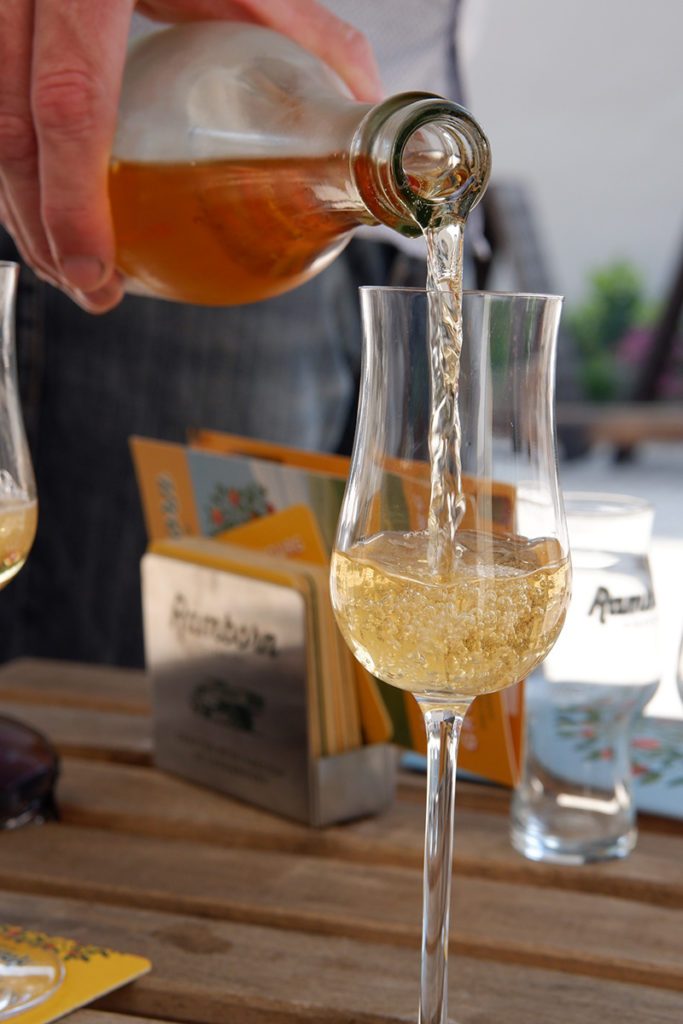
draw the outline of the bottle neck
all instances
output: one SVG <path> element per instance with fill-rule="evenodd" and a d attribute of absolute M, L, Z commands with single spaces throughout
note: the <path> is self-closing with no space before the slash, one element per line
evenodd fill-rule
<path fill-rule="evenodd" d="M 462 106 L 430 94 L 414 92 L 394 96 L 370 109 L 357 128 L 351 147 L 351 167 L 357 189 L 367 208 L 376 219 L 405 235 L 417 236 L 426 228 L 436 229 L 442 223 L 465 220 L 484 192 L 490 174 L 490 149 L 486 137 L 476 121 Z"/>

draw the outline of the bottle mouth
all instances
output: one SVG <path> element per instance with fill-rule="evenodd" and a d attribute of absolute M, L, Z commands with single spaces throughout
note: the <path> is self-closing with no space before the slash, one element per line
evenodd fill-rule
<path fill-rule="evenodd" d="M 464 108 L 437 100 L 416 103 L 414 112 L 416 127 L 407 126 L 407 131 L 399 136 L 397 157 L 400 161 L 405 187 L 412 193 L 415 216 L 422 227 L 436 227 L 442 219 L 464 220 L 483 195 L 490 176 L 490 148 L 486 137 L 476 121 Z"/>
<path fill-rule="evenodd" d="M 484 132 L 465 108 L 434 95 L 425 93 L 407 93 L 392 97 L 369 112 L 359 132 L 359 145 L 365 145 L 373 160 L 380 186 L 378 200 L 384 200 L 393 208 L 401 208 L 412 224 L 414 235 L 426 228 L 435 228 L 445 221 L 464 220 L 483 194 L 490 176 L 490 147 Z"/>
<path fill-rule="evenodd" d="M 413 192 L 422 199 L 447 202 L 449 198 L 461 192 L 467 178 L 467 170 L 458 147 L 452 145 L 453 140 L 438 127 L 429 126 L 417 130 L 408 139 L 402 153 L 401 165 L 409 185 Z"/>

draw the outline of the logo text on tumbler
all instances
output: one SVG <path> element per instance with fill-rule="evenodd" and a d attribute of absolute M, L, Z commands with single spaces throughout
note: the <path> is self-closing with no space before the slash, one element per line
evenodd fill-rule
<path fill-rule="evenodd" d="M 589 611 L 589 617 L 595 612 L 599 615 L 601 623 L 605 622 L 608 616 L 633 614 L 638 612 L 650 610 L 655 606 L 654 594 L 649 590 L 643 594 L 628 596 L 612 597 L 607 588 L 600 586 L 597 590 Z"/>

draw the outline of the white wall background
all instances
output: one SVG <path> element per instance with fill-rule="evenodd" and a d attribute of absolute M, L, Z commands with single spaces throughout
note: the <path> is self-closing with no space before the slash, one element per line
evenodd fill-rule
<path fill-rule="evenodd" d="M 492 145 L 494 179 L 518 180 L 528 184 L 549 262 L 554 288 L 574 304 L 585 294 L 588 272 L 620 258 L 638 265 L 651 298 L 661 299 L 670 283 L 683 242 L 683 0 L 649 0 L 645 3 L 625 0 L 465 0 L 462 42 L 462 56 L 467 103 L 488 134 Z"/>

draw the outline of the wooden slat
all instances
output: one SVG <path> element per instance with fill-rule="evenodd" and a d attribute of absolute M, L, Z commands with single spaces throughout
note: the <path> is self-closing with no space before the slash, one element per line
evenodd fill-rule
<path fill-rule="evenodd" d="M 55 705 L 36 703 L 9 702 L 0 700 L 0 714 L 14 717 L 36 729 L 48 738 L 60 755 L 141 765 L 151 765 L 153 758 L 152 753 L 153 745 L 149 715 L 91 708 L 76 709 L 61 704 Z"/>
<path fill-rule="evenodd" d="M 192 917 L 58 899 L 7 895 L 5 902 L 7 917 L 23 925 L 150 957 L 153 971 L 100 1001 L 97 1008 L 111 1012 L 205 1024 L 291 1024 L 311 1020 L 324 1024 L 403 1024 L 416 1018 L 418 967 L 416 950 L 335 937 L 313 935 Z M 575 977 L 570 982 L 564 973 L 453 955 L 449 979 L 450 1015 L 461 1024 L 479 1024 L 483 1021 L 523 1021 L 527 1024 L 651 1024 L 679 1024 L 683 1002 L 679 993 L 642 985 Z"/>
<path fill-rule="evenodd" d="M 384 865 L 352 864 L 332 859 L 269 851 L 244 851 L 184 840 L 169 841 L 82 828 L 49 825 L 42 842 L 30 828 L 6 836 L 0 850 L 0 885 L 35 894 L 75 896 L 79 899 L 234 921 L 418 948 L 421 912 L 421 871 Z M 540 893 L 534 886 L 455 877 L 451 941 L 454 949 L 472 956 L 651 984 L 683 991 L 683 935 L 679 911 L 666 907 L 654 908 L 635 901 L 548 888 Z M 45 863 L 45 845 L 52 851 L 49 863 Z M 187 871 L 195 863 L 201 870 Z"/>
<path fill-rule="evenodd" d="M 124 764 L 148 766 L 153 764 L 153 743 L 149 716 L 90 707 L 81 709 L 60 703 L 23 704 L 18 701 L 10 702 L 0 700 L 0 713 L 10 714 L 30 724 L 48 736 L 63 757 L 115 762 Z M 508 816 L 510 791 L 503 787 L 458 780 L 456 804 L 459 813 L 468 810 Z M 425 777 L 413 772 L 400 772 L 396 797 L 402 803 L 414 803 L 424 815 Z M 683 821 L 644 815 L 639 817 L 642 832 L 669 833 L 683 838 Z"/>
<path fill-rule="evenodd" d="M 115 711 L 131 715 L 151 715 L 151 680 L 147 673 L 138 670 L 80 664 L 71 662 L 24 658 L 0 666 L 0 709 L 19 717 L 30 713 L 21 705 L 38 704 L 50 707 L 70 707 L 78 718 L 84 710 Z M 510 791 L 504 787 L 483 783 L 474 783 L 458 779 L 457 802 L 459 807 L 508 815 Z M 149 762 L 146 749 L 144 758 L 140 756 L 140 736 L 146 737 L 151 725 L 128 729 L 124 728 L 111 729 L 108 744 L 111 760 L 132 763 Z M 54 743 L 67 755 L 75 749 L 73 735 L 76 727 L 70 717 L 64 715 L 45 720 Z M 405 801 L 413 800 L 424 807 L 425 782 L 423 774 L 407 771 L 400 774 L 397 787 L 398 798 Z M 648 815 L 640 815 L 640 826 L 645 829 L 683 834 L 683 825 L 680 821 Z M 81 746 L 76 748 L 76 756 L 92 757 L 93 751 Z"/>
<path fill-rule="evenodd" d="M 41 704 L 116 711 L 131 714 L 149 715 L 151 708 L 151 686 L 149 677 L 142 671 L 84 664 L 72 662 L 24 658 L 0 666 L 0 701 Z"/>
<path fill-rule="evenodd" d="M 125 719 L 97 719 L 96 736 L 107 735 L 106 747 L 102 748 L 101 743 L 83 744 L 82 739 L 93 719 L 76 724 L 86 710 L 145 716 L 151 715 L 151 680 L 147 673 L 138 670 L 80 664 L 72 662 L 24 658 L 0 666 L 0 711 L 23 719 L 43 722 L 45 730 L 62 754 L 140 764 L 151 764 L 151 722 L 132 725 Z M 458 779 L 457 807 L 508 815 L 510 791 L 504 787 Z M 413 800 L 424 808 L 425 778 L 419 773 L 406 771 L 399 774 L 397 789 L 398 798 L 405 801 Z M 679 820 L 641 814 L 639 821 L 641 829 L 683 835 L 683 824 Z M 74 716 L 44 713 L 27 708 L 27 704 L 71 708 Z"/>
<path fill-rule="evenodd" d="M 221 846 L 295 852 L 371 864 L 383 864 L 421 869 L 423 853 L 424 808 L 418 801 L 400 799 L 382 815 L 323 830 L 310 829 L 159 772 L 131 767 L 66 760 L 58 792 L 64 821 L 154 837 L 194 838 Z M 675 835 L 641 834 L 636 850 L 624 860 L 575 868 L 537 864 L 528 861 L 512 850 L 500 814 L 469 810 L 456 802 L 454 870 L 458 874 L 611 895 L 671 907 L 683 907 L 683 827 Z"/>
<path fill-rule="evenodd" d="M 458 806 L 472 810 L 480 810 L 507 816 L 510 808 L 511 790 L 506 787 L 485 782 L 474 782 L 464 778 L 459 778 L 457 783 L 456 800 Z M 425 798 L 425 775 L 412 769 L 400 771 L 397 783 L 397 796 L 401 801 L 414 800 L 423 806 Z M 641 831 L 657 832 L 683 836 L 683 819 L 640 812 L 638 816 L 638 826 Z"/>
<path fill-rule="evenodd" d="M 133 1015 L 125 1015 L 93 1009 L 89 1007 L 75 1011 L 67 1017 L 69 1024 L 157 1024 L 166 1024 L 161 1018 L 138 1017 Z"/>

